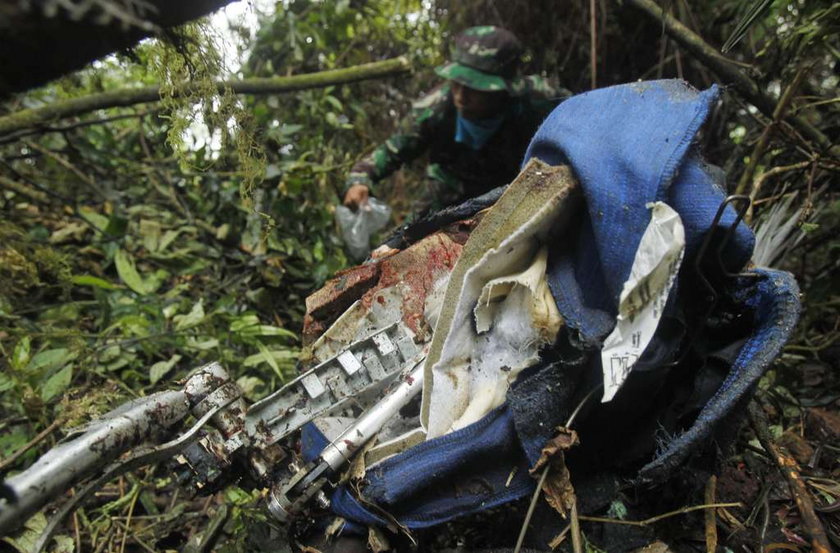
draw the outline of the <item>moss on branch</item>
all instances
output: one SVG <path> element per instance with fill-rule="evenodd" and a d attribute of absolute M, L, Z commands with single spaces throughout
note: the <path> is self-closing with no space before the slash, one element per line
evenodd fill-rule
<path fill-rule="evenodd" d="M 261 78 L 221 82 L 216 85 L 221 93 L 229 89 L 236 94 L 278 94 L 393 76 L 410 70 L 409 62 L 403 57 L 391 59 L 345 68 L 285 77 Z M 147 86 L 138 88 L 123 89 L 55 102 L 42 107 L 22 110 L 0 118 L 0 136 L 49 123 L 55 120 L 91 112 L 95 110 L 128 106 L 161 100 L 161 90 L 159 86 Z M 197 90 L 198 84 L 187 83 L 173 91 L 174 96 L 189 95 Z"/>

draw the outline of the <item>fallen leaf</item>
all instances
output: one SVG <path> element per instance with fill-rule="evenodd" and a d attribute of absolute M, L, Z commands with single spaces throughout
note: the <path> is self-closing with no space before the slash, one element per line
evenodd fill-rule
<path fill-rule="evenodd" d="M 542 450 L 541 455 L 534 467 L 530 469 L 531 474 L 536 474 L 545 464 L 553 459 L 560 452 L 568 450 L 572 447 L 579 444 L 579 439 L 577 433 L 573 430 L 561 426 L 557 428 L 558 434 L 553 438 L 549 440 Z"/>
<path fill-rule="evenodd" d="M 572 507 L 576 501 L 574 489 L 570 480 L 570 474 L 565 463 L 565 451 L 580 443 L 576 431 L 562 427 L 557 427 L 558 433 L 543 449 L 540 457 L 535 465 L 530 471 L 531 475 L 539 473 L 548 464 L 548 473 L 544 481 L 542 488 L 546 501 L 559 513 L 565 518 L 567 513 Z"/>

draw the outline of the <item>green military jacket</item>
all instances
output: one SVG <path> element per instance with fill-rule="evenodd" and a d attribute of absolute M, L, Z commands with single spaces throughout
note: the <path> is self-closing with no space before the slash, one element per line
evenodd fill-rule
<path fill-rule="evenodd" d="M 357 183 L 368 185 L 374 193 L 375 184 L 391 174 L 404 164 L 428 152 L 429 158 L 426 174 L 437 194 L 445 191 L 446 201 L 456 201 L 475 196 L 512 181 L 518 173 L 528 143 L 542 121 L 558 103 L 571 95 L 567 90 L 551 88 L 541 77 L 529 76 L 521 80 L 523 89 L 511 99 L 503 123 L 482 148 L 476 150 L 455 141 L 457 111 L 447 82 L 413 104 L 411 112 L 402 122 L 400 129 L 372 152 L 354 165 L 348 179 L 348 186 Z"/>

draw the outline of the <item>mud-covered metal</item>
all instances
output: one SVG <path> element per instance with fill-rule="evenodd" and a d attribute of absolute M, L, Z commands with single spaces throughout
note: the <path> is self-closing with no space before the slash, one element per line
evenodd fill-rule
<path fill-rule="evenodd" d="M 414 342 L 413 335 L 404 324 L 397 323 L 352 344 L 338 354 L 303 374 L 276 392 L 251 407 L 245 417 L 245 432 L 256 445 L 265 446 L 278 442 L 318 416 L 322 416 L 342 408 L 350 401 L 356 401 L 360 395 L 380 390 L 407 365 L 418 358 L 422 351 Z"/>
<path fill-rule="evenodd" d="M 4 535 L 23 524 L 27 518 L 36 512 L 47 503 L 128 449 L 145 441 L 154 431 L 168 428 L 182 419 L 189 413 L 189 402 L 185 391 L 165 391 L 129 402 L 80 430 L 80 435 L 55 447 L 37 461 L 27 470 L 6 480 L 4 484 L 9 495 L 15 499 L 0 499 L 0 535 Z"/>
<path fill-rule="evenodd" d="M 330 476 L 340 469 L 343 465 L 351 461 L 358 451 L 376 435 L 383 426 L 417 395 L 422 388 L 424 354 L 400 372 L 404 377 L 397 383 L 375 404 L 321 451 L 316 461 L 301 468 L 293 467 L 293 472 L 288 480 L 282 481 L 273 487 L 269 495 L 269 510 L 280 522 L 285 522 L 295 515 L 313 499 L 322 495 L 322 489 Z"/>

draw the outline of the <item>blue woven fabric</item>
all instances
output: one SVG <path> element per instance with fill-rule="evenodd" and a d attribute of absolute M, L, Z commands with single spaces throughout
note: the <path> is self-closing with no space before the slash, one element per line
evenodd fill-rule
<path fill-rule="evenodd" d="M 693 140 L 719 93 L 715 87 L 699 93 L 678 81 L 652 81 L 598 90 L 568 99 L 552 113 L 534 137 L 526 155 L 553 164 L 571 164 L 586 197 L 586 208 L 576 238 L 553 246 L 549 260 L 549 285 L 566 323 L 577 330 L 584 341 L 596 345 L 613 329 L 621 287 L 629 274 L 639 241 L 651 217 L 646 203 L 661 200 L 679 212 L 686 230 L 687 260 L 694 256 L 724 196 L 713 172 L 694 151 Z M 343 485 L 332 497 L 332 511 L 352 522 L 386 526 L 392 518 L 410 529 L 424 528 L 517 499 L 530 493 L 536 484 L 526 470 L 538 453 L 540 432 L 516 432 L 525 409 L 568 402 L 568 398 L 534 398 L 533 394 L 509 394 L 508 402 L 467 428 L 416 446 L 371 468 L 360 487 L 364 502 Z M 729 376 L 690 429 L 671 444 L 641 475 L 651 482 L 684 460 L 713 430 L 714 424 L 747 394 L 786 340 L 799 313 L 795 282 L 785 273 L 760 271 L 756 280 L 742 281 L 740 302 L 755 313 L 755 331 L 738 356 Z M 751 231 L 741 224 L 722 257 L 729 270 L 739 270 L 749 260 L 754 240 Z M 720 225 L 729 227 L 736 215 L 728 209 Z M 534 386 L 550 395 L 557 386 Z M 560 378 L 541 371 L 542 378 Z"/>
<path fill-rule="evenodd" d="M 798 319 L 800 310 L 799 288 L 791 273 L 767 269 L 757 269 L 752 272 L 754 277 L 744 277 L 735 297 L 753 311 L 754 327 L 753 333 L 742 347 L 725 380 L 715 394 L 705 405 L 690 428 L 669 443 L 663 451 L 640 471 L 638 481 L 648 483 L 660 481 L 667 477 L 675 467 L 681 464 L 693 450 L 693 446 L 710 437 L 715 429 L 715 423 L 730 414 L 742 398 L 747 397 L 787 341 Z M 749 282 L 752 278 L 758 282 Z"/>
<path fill-rule="evenodd" d="M 310 422 L 302 427 L 301 432 L 301 453 L 305 462 L 311 462 L 318 458 L 320 453 L 330 442 L 323 433 L 319 430 L 315 424 Z"/>
<path fill-rule="evenodd" d="M 596 90 L 570 98 L 555 109 L 535 135 L 525 155 L 525 160 L 535 157 L 551 165 L 570 164 L 580 182 L 586 201 L 586 212 L 578 235 L 570 247 L 552 250 L 549 260 L 549 285 L 566 324 L 579 331 L 583 343 L 599 344 L 613 328 L 623 283 L 627 280 L 642 235 L 650 220 L 648 202 L 663 201 L 680 213 L 685 228 L 688 258 L 696 251 L 724 196 L 712 172 L 696 154 L 693 140 L 718 96 L 717 86 L 699 93 L 678 79 L 629 84 Z M 746 225 L 740 225 L 724 257 L 736 271 L 750 259 L 754 239 Z M 733 209 L 727 209 L 720 223 L 729 227 L 736 217 Z"/>
<path fill-rule="evenodd" d="M 454 518 L 500 505 L 521 497 L 533 491 L 536 482 L 528 475 L 528 464 L 516 435 L 511 414 L 506 405 L 496 409 L 479 421 L 463 429 L 423 443 L 401 454 L 386 460 L 367 472 L 364 496 L 405 526 L 412 529 L 426 528 Z M 367 524 L 386 525 L 386 519 L 360 503 L 343 485 L 332 496 L 332 511 L 346 519 Z"/>

